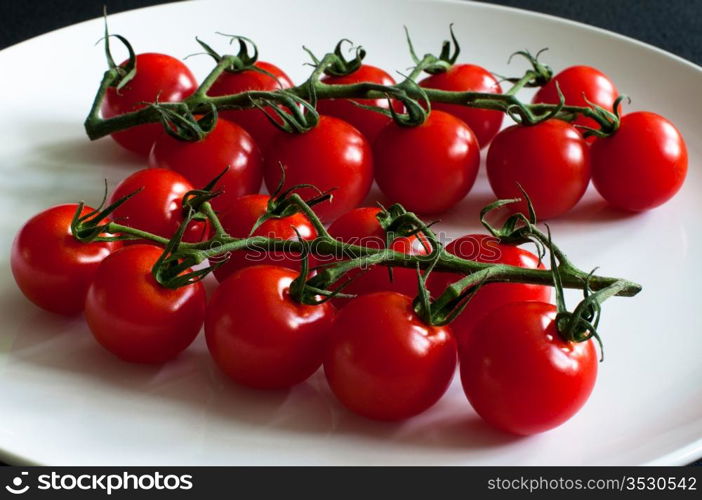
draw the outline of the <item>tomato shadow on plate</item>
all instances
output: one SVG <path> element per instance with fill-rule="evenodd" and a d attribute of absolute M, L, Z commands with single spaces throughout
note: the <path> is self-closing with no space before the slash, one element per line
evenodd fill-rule
<path fill-rule="evenodd" d="M 332 395 L 321 369 L 306 382 L 288 390 L 262 391 L 242 387 L 227 378 L 212 362 L 201 335 L 192 346 L 173 361 L 162 366 L 136 365 L 123 362 L 100 347 L 90 333 L 81 318 L 68 319 L 38 310 L 17 293 L 7 289 L 0 296 L 0 311 L 13 315 L 15 327 L 5 370 L 16 371 L 14 377 L 26 372 L 48 374 L 58 390 L 65 375 L 86 378 L 85 382 L 71 383 L 72 394 L 100 406 L 101 411 L 109 411 L 113 418 L 121 413 L 133 416 L 133 408 L 141 408 L 145 415 L 167 414 L 171 413 L 184 421 L 192 419 L 192 424 L 209 428 L 212 419 L 217 423 L 213 428 L 231 423 L 243 424 L 235 431 L 217 438 L 236 445 L 243 428 L 268 429 L 274 432 L 317 435 L 323 437 L 350 436 L 369 445 L 343 458 L 363 464 L 363 454 L 379 443 L 400 448 L 426 448 L 456 452 L 504 446 L 520 439 L 489 428 L 472 411 L 462 395 L 451 391 L 434 407 L 420 416 L 401 422 L 376 422 L 356 415 L 345 409 Z"/>
<path fill-rule="evenodd" d="M 622 210 L 614 207 L 609 204 L 603 199 L 598 196 L 596 197 L 589 197 L 580 201 L 572 210 L 558 219 L 567 222 L 577 222 L 582 223 L 595 222 L 599 223 L 604 222 L 614 222 L 631 219 L 642 215 L 638 213 Z"/>
<path fill-rule="evenodd" d="M 147 164 L 147 159 L 123 149 L 108 137 L 93 141 L 91 141 L 86 137 L 71 139 L 67 139 L 48 144 L 40 144 L 35 147 L 33 153 L 34 159 L 43 160 L 48 165 L 68 165 L 81 168 L 88 167 L 94 168 L 98 166 L 124 168 L 145 168 Z"/>

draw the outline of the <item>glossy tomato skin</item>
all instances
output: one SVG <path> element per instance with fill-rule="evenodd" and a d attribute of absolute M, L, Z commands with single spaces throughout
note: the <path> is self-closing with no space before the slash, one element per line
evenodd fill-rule
<path fill-rule="evenodd" d="M 486 162 L 488 178 L 493 191 L 498 198 L 502 199 L 523 197 L 519 185 L 526 191 L 532 201 L 537 217 L 541 220 L 557 217 L 566 213 L 583 197 L 590 180 L 590 155 L 589 146 L 578 131 L 571 124 L 558 120 L 552 119 L 533 126 L 525 126 L 515 125 L 501 131 L 495 138 L 489 148 Z M 526 202 L 507 205 L 512 210 L 528 214 Z"/>
<path fill-rule="evenodd" d="M 87 295 L 85 305 L 85 317 L 91 331 L 98 342 L 111 353 L 126 361 L 136 363 L 159 364 L 171 360 L 191 344 L 197 335 L 204 321 L 206 298 L 204 287 L 200 282 L 175 289 L 169 289 L 160 285 L 152 275 L 152 269 L 163 250 L 155 245 L 136 244 L 125 247 L 114 253 L 100 265 Z"/>
<path fill-rule="evenodd" d="M 314 211 L 325 222 L 330 222 L 342 214 L 358 206 L 363 200 L 370 189 L 373 178 L 373 155 L 367 139 L 355 128 L 342 120 L 332 117 L 321 115 L 317 126 L 305 133 L 294 134 L 278 131 L 269 146 L 269 152 L 266 156 L 264 170 L 265 182 L 269 192 L 273 192 L 278 185 L 281 177 L 281 164 L 286 168 L 286 179 L 283 190 L 299 184 L 311 184 L 324 191 L 335 188 L 332 200 L 323 202 L 313 207 Z M 304 198 L 309 198 L 318 194 L 315 190 L 304 188 L 297 191 Z"/>
<path fill-rule="evenodd" d="M 136 172 L 128 177 L 118 184 L 110 199 L 111 204 L 143 187 L 143 189 L 118 207 L 114 212 L 112 216 L 115 222 L 158 235 L 170 239 L 177 231 L 184 218 L 182 201 L 185 194 L 195 188 L 183 176 L 173 170 L 158 168 L 148 168 Z M 209 231 L 209 224 L 205 221 L 192 221 L 184 233 L 182 242 L 199 242 L 207 239 Z"/>
<path fill-rule="evenodd" d="M 22 293 L 34 304 L 48 311 L 67 316 L 76 315 L 82 312 L 86 294 L 101 261 L 121 246 L 121 242 L 102 242 L 82 243 L 74 238 L 70 228 L 73 217 L 78 208 L 78 204 L 65 204 L 50 208 L 32 217 L 20 230 L 13 241 L 10 263 L 14 278 Z M 95 210 L 87 206 L 82 209 L 81 215 L 85 215 Z"/>
<path fill-rule="evenodd" d="M 263 265 L 243 268 L 224 281 L 215 292 L 208 306 L 205 331 L 208 348 L 215 362 L 223 372 L 240 384 L 259 389 L 280 389 L 289 387 L 304 381 L 320 367 L 335 314 L 335 308 L 328 302 L 317 305 L 300 304 L 290 297 L 289 287 L 298 274 L 290 269 L 274 266 Z"/>
<path fill-rule="evenodd" d="M 396 292 L 379 292 L 355 298 L 342 309 L 337 316 L 324 363 L 325 374 L 333 392 L 348 409 L 367 418 L 382 420 L 401 420 L 417 415 L 432 406 L 445 392 L 453 376 L 456 362 L 456 346 L 450 328 L 425 325 L 418 317 L 412 308 L 412 299 Z"/>
<path fill-rule="evenodd" d="M 644 111 L 631 113 L 622 117 L 620 127 L 610 138 L 597 138 L 592 146 L 592 169 L 593 183 L 600 194 L 612 205 L 618 208 L 635 212 L 644 211 L 665 203 L 679 191 L 687 175 L 688 157 L 686 145 L 682 136 L 672 123 L 661 116 L 654 113 Z"/>
<path fill-rule="evenodd" d="M 262 160 L 260 150 L 248 133 L 239 126 L 224 119 L 218 119 L 216 126 L 204 139 L 196 142 L 182 141 L 162 132 L 154 144 L 149 157 L 149 167 L 169 168 L 183 175 L 197 189 L 202 189 L 227 167 L 227 172 L 222 176 L 214 188 L 222 193 L 210 202 L 216 211 L 224 211 L 234 199 L 244 195 L 259 192 L 262 180 Z"/>
<path fill-rule="evenodd" d="M 179 60 L 165 54 L 153 53 L 144 53 L 136 55 L 136 74 L 122 89 L 118 90 L 113 87 L 108 88 L 102 106 L 102 114 L 105 119 L 137 110 L 146 106 L 146 103 L 158 102 L 176 102 L 181 101 L 193 93 L 197 88 L 197 81 L 186 65 Z M 112 134 L 113 139 L 123 147 L 145 157 L 149 154 L 152 145 L 163 129 L 160 123 L 152 123 L 137 126 L 123 131 L 116 132 Z"/>
<path fill-rule="evenodd" d="M 419 82 L 422 87 L 448 91 L 466 91 L 501 94 L 502 90 L 498 81 L 489 71 L 477 65 L 467 64 L 455 64 L 448 71 L 430 76 Z M 504 116 L 501 111 L 477 109 L 459 105 L 436 102 L 432 104 L 432 109 L 446 112 L 452 114 L 466 123 L 474 133 L 480 146 L 485 147 L 499 131 Z"/>
<path fill-rule="evenodd" d="M 506 303 L 534 301 L 548 303 L 551 296 L 551 288 L 547 286 L 516 283 L 490 283 L 482 286 L 478 292 L 471 298 L 466 308 L 450 325 L 459 344 L 463 344 L 483 318 Z M 536 255 L 520 247 L 500 243 L 498 239 L 490 235 L 480 234 L 468 234 L 448 243 L 445 248 L 449 253 L 465 259 L 486 263 L 496 263 L 531 269 L 541 269 L 545 268 Z M 460 274 L 434 271 L 430 276 L 428 285 L 433 297 L 437 297 L 452 283 L 462 278 Z"/>
<path fill-rule="evenodd" d="M 317 110 L 322 114 L 342 119 L 359 130 L 372 144 L 381 129 L 391 122 L 391 118 L 379 113 L 361 108 L 355 105 L 354 101 L 364 105 L 375 106 L 385 109 L 389 109 L 388 99 L 359 99 L 355 100 L 345 99 L 320 99 L 317 105 Z M 355 72 L 342 76 L 336 76 L 326 75 L 321 78 L 322 82 L 329 85 L 350 84 L 362 82 L 369 82 L 389 86 L 397 83 L 386 71 L 371 65 L 363 64 Z M 393 101 L 393 109 L 399 113 L 402 109 L 402 105 L 397 101 Z"/>
<path fill-rule="evenodd" d="M 464 122 L 450 114 L 437 110 L 430 113 L 424 124 L 416 127 L 402 127 L 393 122 L 382 130 L 374 144 L 374 151 L 376 170 L 376 180 L 382 192 L 393 202 L 402 204 L 407 210 L 424 214 L 437 214 L 447 211 L 464 198 L 474 184 L 477 175 L 480 159 L 479 147 L 474 134 Z"/>
<path fill-rule="evenodd" d="M 331 236 L 346 243 L 378 249 L 386 248 L 386 235 L 377 218 L 382 209 L 375 207 L 360 207 L 346 213 L 334 221 L 330 226 L 328 230 Z M 410 296 L 416 296 L 418 289 L 418 277 L 415 269 L 392 268 L 392 281 L 387 266 L 374 266 L 369 269 L 360 269 L 347 273 L 346 277 L 353 280 L 348 286 L 343 287 L 343 293 L 361 295 L 381 291 L 393 291 Z M 426 238 L 415 236 L 410 237 L 399 237 L 392 240 L 390 246 L 393 250 L 411 255 L 427 255 L 432 250 Z M 337 303 L 345 303 L 349 299 L 337 299 Z"/>
<path fill-rule="evenodd" d="M 500 429 L 519 435 L 528 435 L 543 432 L 562 424 L 576 413 L 586 402 L 595 384 L 598 360 L 596 349 L 592 340 L 580 343 L 565 342 L 555 328 L 556 307 L 550 304 L 535 302 L 521 302 L 508 304 L 494 311 L 481 322 L 468 343 L 461 345 L 459 350 L 461 379 L 466 396 L 477 413 L 488 423 Z"/>
<path fill-rule="evenodd" d="M 207 95 L 216 96 L 234 94 L 252 90 L 271 91 L 293 87 L 293 81 L 276 65 L 262 61 L 257 61 L 255 66 L 271 74 L 274 78 L 264 73 L 253 70 L 247 70 L 236 72 L 225 72 L 220 75 L 209 90 Z M 245 110 L 226 110 L 221 112 L 220 116 L 240 125 L 251 135 L 261 150 L 264 152 L 270 140 L 277 130 L 262 111 L 258 109 L 249 109 Z"/>
<path fill-rule="evenodd" d="M 262 236 L 297 241 L 300 235 L 304 240 L 311 241 L 317 237 L 317 232 L 312 224 L 306 216 L 300 213 L 281 218 L 270 218 L 264 222 L 252 233 L 253 228 L 259 218 L 267 211 L 270 197 L 262 194 L 254 194 L 241 197 L 233 201 L 228 210 L 220 216 L 220 221 L 227 232 L 230 236 L 241 238 L 252 236 Z M 240 269 L 250 266 L 268 264 L 299 270 L 301 266 L 301 257 L 292 254 L 280 252 L 268 252 L 263 247 L 259 250 L 232 252 L 227 261 L 215 270 L 214 275 L 220 283 Z M 309 262 L 311 267 L 315 265 L 315 260 L 310 255 Z"/>
<path fill-rule="evenodd" d="M 554 76 L 548 83 L 539 89 L 532 99 L 533 103 L 559 104 L 560 100 L 558 93 L 557 84 L 564 96 L 566 105 L 589 107 L 588 101 L 593 104 L 598 105 L 612 112 L 614 103 L 619 94 L 617 88 L 607 76 L 596 68 L 582 65 L 567 68 Z M 595 120 L 579 115 L 572 123 L 593 128 L 600 128 Z"/>

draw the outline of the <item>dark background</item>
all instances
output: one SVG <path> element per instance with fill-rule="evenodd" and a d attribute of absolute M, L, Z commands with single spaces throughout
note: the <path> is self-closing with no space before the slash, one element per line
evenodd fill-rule
<path fill-rule="evenodd" d="M 702 0 L 679 0 L 666 2 L 658 0 L 589 0 L 582 2 L 568 2 L 560 0 L 500 0 L 487 2 L 517 7 L 571 19 L 603 28 L 629 36 L 664 49 L 702 66 Z M 112 13 L 166 2 L 162 0 L 108 0 L 100 1 L 86 0 L 0 0 L 0 49 L 52 30 L 85 20 L 100 16 L 103 4 L 107 6 L 108 12 Z M 695 464 L 702 465 L 702 461 Z"/>

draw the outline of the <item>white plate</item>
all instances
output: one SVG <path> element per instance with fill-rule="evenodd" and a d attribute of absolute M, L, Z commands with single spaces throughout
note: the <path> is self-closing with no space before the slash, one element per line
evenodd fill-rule
<path fill-rule="evenodd" d="M 92 45 L 102 34 L 102 20 L 90 21 L 36 38 L 0 52 L 2 74 L 0 93 L 0 235 L 0 309 L 2 316 L 0 343 L 0 447 L 4 459 L 12 463 L 75 464 L 683 464 L 702 456 L 702 320 L 698 279 L 702 273 L 700 145 L 697 139 L 702 132 L 702 69 L 672 55 L 623 37 L 561 19 L 482 4 L 416 1 L 295 2 L 268 0 L 260 2 L 189 2 L 154 7 L 111 16 L 111 31 L 128 36 L 138 51 L 161 51 L 179 56 L 197 52 L 195 34 L 223 49 L 226 43 L 214 31 L 249 35 L 258 41 L 263 57 L 279 64 L 299 82 L 307 75 L 302 43 L 321 54 L 345 36 L 366 46 L 370 63 L 404 72 L 410 64 L 401 25 L 409 25 L 419 52 L 437 51 L 452 21 L 463 47 L 462 60 L 481 64 L 500 74 L 519 74 L 525 67 L 516 61 L 508 68 L 506 58 L 515 49 L 551 47 L 543 59 L 557 69 L 573 64 L 592 64 L 611 76 L 633 103 L 629 109 L 649 108 L 670 118 L 686 136 L 692 163 L 684 189 L 672 202 L 650 213 L 629 217 L 613 212 L 591 191 L 569 216 L 552 224 L 556 239 L 583 269 L 600 265 L 602 273 L 628 277 L 644 284 L 644 292 L 634 299 L 613 299 L 607 303 L 601 329 L 607 353 L 594 393 L 582 412 L 555 431 L 525 439 L 509 437 L 485 427 L 467 404 L 457 381 L 433 410 L 402 424 L 377 424 L 347 413 L 332 399 L 321 376 L 288 392 L 254 392 L 232 385 L 213 367 L 201 338 L 175 362 L 159 369 L 123 364 L 96 345 L 81 319 L 65 320 L 42 312 L 27 302 L 14 287 L 7 262 L 11 238 L 25 219 L 50 205 L 82 199 L 98 201 L 105 176 L 114 183 L 142 164 L 117 149 L 109 139 L 89 143 L 81 125 L 105 66 L 102 49 Z M 470 196 L 446 218 L 442 228 L 453 235 L 477 228 L 477 209 L 492 198 L 482 175 Z M 211 66 L 207 57 L 188 60 L 200 78 Z"/>

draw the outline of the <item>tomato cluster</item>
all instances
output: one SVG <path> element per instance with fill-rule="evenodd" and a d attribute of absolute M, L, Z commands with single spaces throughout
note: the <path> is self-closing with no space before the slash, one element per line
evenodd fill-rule
<path fill-rule="evenodd" d="M 165 243 L 175 237 L 191 245 L 209 242 L 213 234 L 315 242 L 325 230 L 313 215 L 285 204 L 292 191 L 307 200 L 325 194 L 312 208 L 334 240 L 375 249 L 389 249 L 412 256 L 427 256 L 437 249 L 422 232 L 395 234 L 382 223 L 383 209 L 361 206 L 375 180 L 386 198 L 420 214 L 439 214 L 451 209 L 471 191 L 480 167 L 480 149 L 487 147 L 487 175 L 497 198 L 514 198 L 526 191 L 540 219 L 558 217 L 572 208 L 583 195 L 591 179 L 602 196 L 616 207 L 640 212 L 665 202 L 682 186 L 687 166 L 686 146 L 675 127 L 657 114 L 641 112 L 625 115 L 609 137 L 586 138 L 582 131 L 598 125 L 592 118 L 580 117 L 573 124 L 553 118 L 532 126 L 516 124 L 501 131 L 503 112 L 445 103 L 426 105 L 426 120 L 412 127 L 396 119 L 405 106 L 389 99 L 321 99 L 314 125 L 292 133 L 274 125 L 274 104 L 260 110 L 222 110 L 212 128 L 195 140 L 178 139 L 174 123 L 142 125 L 112 134 L 117 143 L 147 158 L 149 167 L 129 175 L 112 191 L 110 221 L 129 227 L 134 238 L 80 243 L 72 232 L 76 219 L 98 211 L 70 204 L 51 208 L 29 220 L 14 239 L 11 268 L 22 292 L 35 304 L 56 314 L 83 314 L 92 333 L 101 345 L 126 362 L 165 363 L 189 347 L 204 325 L 206 343 L 216 365 L 237 383 L 260 389 L 286 388 L 305 381 L 321 367 L 333 393 L 349 410 L 374 420 L 400 420 L 419 414 L 437 402 L 449 386 L 459 363 L 463 390 L 476 412 L 492 425 L 517 434 L 541 433 L 566 421 L 585 403 L 595 383 L 598 357 L 592 340 L 573 342 L 561 336 L 549 286 L 494 282 L 481 287 L 451 324 L 435 323 L 422 314 L 414 297 L 425 285 L 434 300 L 461 275 L 438 271 L 418 280 L 417 270 L 376 265 L 347 272 L 344 284 L 312 298 L 300 291 L 310 267 L 332 265 L 348 258 L 342 254 L 324 262 L 321 255 L 303 255 L 248 247 L 209 261 L 220 284 L 209 298 L 199 280 L 171 289 L 159 282 L 153 269 L 162 264 Z M 136 55 L 136 75 L 120 89 L 109 87 L 101 107 L 105 119 L 135 110 L 151 102 L 178 102 L 197 92 L 197 82 L 183 62 L 161 54 Z M 615 87 L 603 73 L 583 66 L 564 70 L 538 91 L 533 102 L 596 105 L 618 118 Z M 466 234 L 447 245 L 445 251 L 462 259 L 544 270 L 540 257 L 488 234 Z M 226 69 L 207 91 L 211 97 L 250 91 L 272 91 L 293 87 L 291 79 L 274 64 L 259 61 L 252 67 Z M 421 88 L 499 95 L 503 89 L 493 75 L 477 65 L 456 64 L 419 82 Z M 393 80 L 384 70 L 364 64 L 346 75 L 325 75 L 321 81 L 328 86 L 367 82 L 393 86 Z M 215 216 L 190 218 L 186 198 L 209 187 L 214 178 L 217 195 L 211 201 Z M 526 212 L 526 200 L 510 207 Z M 259 193 L 263 182 L 271 195 Z"/>

